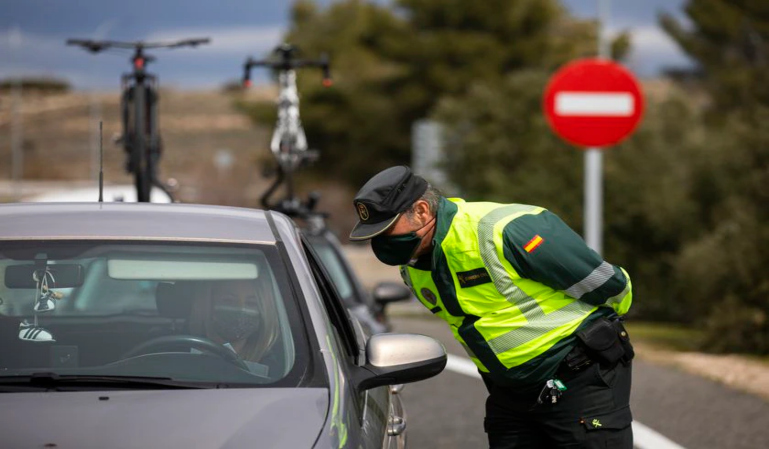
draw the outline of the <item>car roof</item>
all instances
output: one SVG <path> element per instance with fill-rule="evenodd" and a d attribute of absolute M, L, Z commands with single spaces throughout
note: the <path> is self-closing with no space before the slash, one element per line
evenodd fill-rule
<path fill-rule="evenodd" d="M 117 239 L 148 240 L 214 241 L 240 243 L 276 243 L 276 237 L 271 229 L 267 214 L 262 210 L 208 205 L 131 203 L 93 203 L 22 203 L 0 204 L 0 240 L 38 239 L 51 240 L 113 240 Z"/>
<path fill-rule="evenodd" d="M 99 195 L 99 189 L 95 186 L 90 187 L 61 189 L 53 190 L 30 197 L 24 199 L 24 202 L 93 202 Z M 137 193 L 134 185 L 105 185 L 102 190 L 104 202 L 125 202 L 130 203 L 137 202 Z M 158 187 L 153 186 L 150 191 L 150 202 L 155 203 L 172 203 L 173 199 L 165 191 Z"/>

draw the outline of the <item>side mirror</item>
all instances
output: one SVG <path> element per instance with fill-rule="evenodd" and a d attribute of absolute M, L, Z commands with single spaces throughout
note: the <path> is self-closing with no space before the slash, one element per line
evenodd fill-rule
<path fill-rule="evenodd" d="M 368 341 L 366 347 L 366 364 L 357 371 L 354 380 L 359 391 L 363 391 L 380 386 L 409 383 L 427 379 L 440 373 L 444 368 L 447 362 L 447 357 L 443 345 L 431 337 L 415 334 L 386 334 L 374 334 Z"/>
<path fill-rule="evenodd" d="M 374 301 L 383 306 L 390 303 L 406 300 L 411 297 L 411 291 L 406 286 L 401 283 L 391 282 L 381 282 L 374 287 L 373 294 Z"/>

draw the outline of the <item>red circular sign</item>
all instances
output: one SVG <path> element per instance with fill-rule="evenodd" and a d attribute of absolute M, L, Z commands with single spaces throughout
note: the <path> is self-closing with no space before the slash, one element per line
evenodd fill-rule
<path fill-rule="evenodd" d="M 560 69 L 551 79 L 545 90 L 544 107 L 549 124 L 558 135 L 569 142 L 582 147 L 603 147 L 615 144 L 627 137 L 633 132 L 639 123 L 644 109 L 644 103 L 639 84 L 631 73 L 620 65 L 610 61 L 597 59 L 583 59 L 571 63 Z"/>

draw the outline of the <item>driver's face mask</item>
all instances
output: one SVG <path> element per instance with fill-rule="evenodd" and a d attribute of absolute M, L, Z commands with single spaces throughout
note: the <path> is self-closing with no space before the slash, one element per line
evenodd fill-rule
<path fill-rule="evenodd" d="M 260 320 L 260 312 L 258 308 L 246 306 L 238 306 L 230 304 L 214 304 L 212 311 L 212 322 L 214 331 L 228 342 L 235 342 L 246 338 L 259 328 Z"/>

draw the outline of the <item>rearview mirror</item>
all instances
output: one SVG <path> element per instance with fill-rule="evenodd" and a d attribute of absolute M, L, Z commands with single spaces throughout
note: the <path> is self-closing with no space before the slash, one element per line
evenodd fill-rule
<path fill-rule="evenodd" d="M 52 288 L 72 288 L 82 286 L 84 279 L 84 271 L 82 266 L 78 264 L 48 264 L 46 267 L 53 279 L 53 283 Z M 13 289 L 33 289 L 37 287 L 37 283 L 33 277 L 33 273 L 40 268 L 33 264 L 28 264 L 24 265 L 10 265 L 5 268 L 5 287 Z"/>
<path fill-rule="evenodd" d="M 447 357 L 443 345 L 431 337 L 415 334 L 390 334 L 386 333 L 373 335 L 368 341 L 366 347 L 366 364 L 357 371 L 354 380 L 359 390 L 363 391 L 380 386 L 415 382 L 433 377 L 443 370 L 447 362 Z"/>
<path fill-rule="evenodd" d="M 383 306 L 390 303 L 406 300 L 411 297 L 411 292 L 404 284 L 395 282 L 381 282 L 375 286 L 373 293 L 373 297 L 375 301 Z"/>

